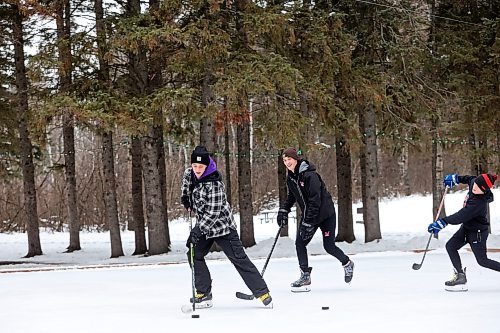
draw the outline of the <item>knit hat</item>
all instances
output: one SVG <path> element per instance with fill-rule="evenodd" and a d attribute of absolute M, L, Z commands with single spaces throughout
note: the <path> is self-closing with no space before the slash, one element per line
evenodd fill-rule
<path fill-rule="evenodd" d="M 210 157 L 209 153 L 206 148 L 207 147 L 201 146 L 196 146 L 194 150 L 191 155 L 191 163 L 196 163 L 203 164 L 207 166 L 210 164 Z"/>
<path fill-rule="evenodd" d="M 484 192 L 492 188 L 494 183 L 498 177 L 497 175 L 493 175 L 484 173 L 478 176 L 475 180 L 475 182 L 480 189 Z"/>
<path fill-rule="evenodd" d="M 288 148 L 284 150 L 282 156 L 285 157 L 289 157 L 294 159 L 298 161 L 299 159 L 300 161 L 300 157 L 299 157 L 297 152 L 296 149 L 292 148 Z"/>

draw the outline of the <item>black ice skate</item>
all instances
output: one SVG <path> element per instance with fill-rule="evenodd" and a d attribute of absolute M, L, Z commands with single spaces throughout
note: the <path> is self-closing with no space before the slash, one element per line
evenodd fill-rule
<path fill-rule="evenodd" d="M 343 266 L 345 275 L 344 278 L 344 279 L 346 283 L 350 283 L 352 279 L 353 275 L 354 264 L 352 260 L 349 260 L 349 262 Z"/>
<path fill-rule="evenodd" d="M 466 291 L 468 290 L 467 285 L 467 281 L 465 272 L 465 268 L 463 273 L 458 273 L 455 269 L 453 276 L 451 280 L 445 282 L 445 290 L 450 291 Z"/>
<path fill-rule="evenodd" d="M 294 292 L 309 292 L 310 290 L 311 280 L 311 276 L 310 274 L 311 268 L 309 268 L 309 271 L 302 271 L 301 274 L 300 278 L 291 284 L 291 291 Z"/>
<path fill-rule="evenodd" d="M 213 304 L 212 303 L 212 296 L 211 292 L 210 292 L 206 294 L 200 293 L 196 293 L 194 298 L 195 308 L 198 309 L 211 308 Z M 190 299 L 190 303 L 193 303 L 193 299 L 192 296 Z"/>

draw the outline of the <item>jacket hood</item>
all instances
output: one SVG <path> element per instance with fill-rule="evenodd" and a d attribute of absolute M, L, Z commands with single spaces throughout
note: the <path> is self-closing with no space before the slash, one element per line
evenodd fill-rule
<path fill-rule="evenodd" d="M 294 176 L 297 177 L 298 175 L 307 171 L 316 171 L 316 169 L 315 165 L 308 161 L 304 159 L 300 159 L 302 160 L 299 160 L 294 170 L 294 172 L 288 171 L 289 176 L 294 177 Z"/>
<path fill-rule="evenodd" d="M 222 176 L 216 167 L 215 161 L 210 157 L 210 162 L 208 166 L 205 171 L 199 179 L 194 174 L 193 170 L 191 170 L 191 182 L 193 186 L 197 184 L 207 182 L 220 181 L 222 180 Z"/>
<path fill-rule="evenodd" d="M 208 176 L 216 171 L 217 171 L 217 169 L 215 161 L 210 157 L 209 158 L 209 164 L 200 178 L 201 179 L 202 179 L 207 176 Z"/>

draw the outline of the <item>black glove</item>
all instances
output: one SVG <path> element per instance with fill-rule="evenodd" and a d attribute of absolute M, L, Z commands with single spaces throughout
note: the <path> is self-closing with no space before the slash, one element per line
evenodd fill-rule
<path fill-rule="evenodd" d="M 183 195 L 181 198 L 181 202 L 183 206 L 184 206 L 186 210 L 191 210 L 192 206 L 191 205 L 190 197 L 187 195 Z"/>
<path fill-rule="evenodd" d="M 196 226 L 191 230 L 190 235 L 188 240 L 188 244 L 191 243 L 194 245 L 198 245 L 197 244 L 203 235 L 201 229 L 198 227 L 200 226 Z"/>
<path fill-rule="evenodd" d="M 286 209 L 282 208 L 280 208 L 277 215 L 277 222 L 278 226 L 283 227 L 287 225 L 288 223 L 288 213 L 289 213 Z"/>
<path fill-rule="evenodd" d="M 314 225 L 307 223 L 303 221 L 300 226 L 299 230 L 299 234 L 303 241 L 308 241 L 312 239 L 316 230 L 316 229 L 314 226 Z"/>

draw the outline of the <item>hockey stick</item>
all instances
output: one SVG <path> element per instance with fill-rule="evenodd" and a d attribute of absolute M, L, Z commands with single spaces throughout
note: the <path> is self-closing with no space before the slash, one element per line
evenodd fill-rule
<path fill-rule="evenodd" d="M 428 240 L 421 263 L 420 264 L 416 263 L 415 262 L 412 266 L 413 270 L 419 270 L 422 266 L 423 263 L 430 244 L 430 242 L 433 236 L 433 234 L 431 233 Z M 446 187 L 442 197 L 440 205 L 437 212 L 436 216 L 434 220 L 435 221 L 437 220 L 439 216 L 444 203 L 445 196 L 449 188 L 447 185 Z"/>
<path fill-rule="evenodd" d="M 193 298 L 192 307 L 192 312 L 193 310 L 192 318 L 199 318 L 199 314 L 194 314 L 196 308 L 195 303 L 196 298 L 195 297 L 196 292 L 195 281 L 194 260 L 194 247 L 192 242 L 190 242 L 190 249 L 189 247 L 190 254 L 189 254 L 191 270 L 192 290 L 192 300 Z M 192 221 L 191 210 L 189 210 L 189 229 L 191 235 L 192 227 Z"/>
<path fill-rule="evenodd" d="M 261 275 L 263 278 L 266 269 L 271 257 L 280 234 L 282 227 L 283 226 L 280 226 L 269 254 L 268 255 L 265 263 L 262 270 Z M 236 297 L 240 299 L 248 300 L 252 300 L 256 297 L 254 295 L 242 293 L 243 292 L 236 292 Z"/>

